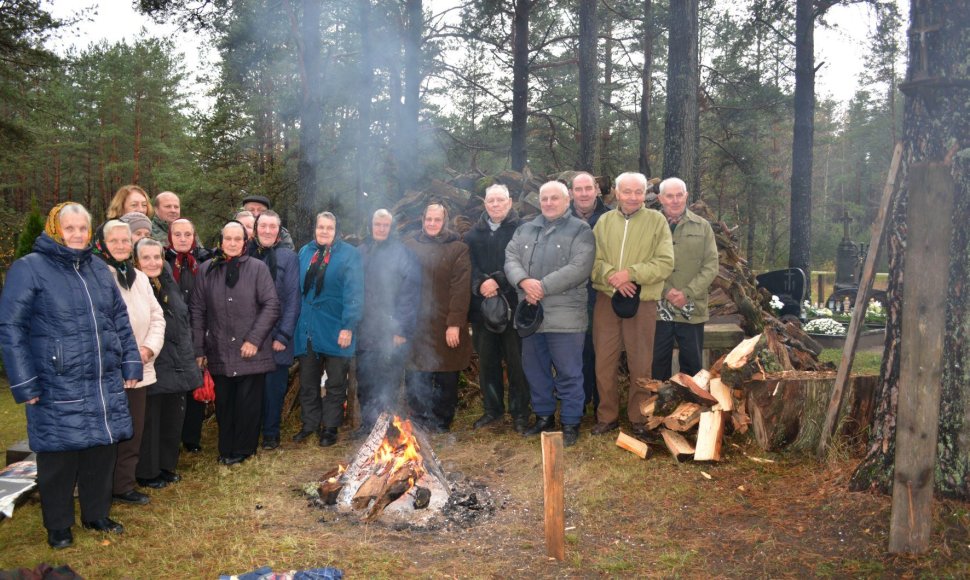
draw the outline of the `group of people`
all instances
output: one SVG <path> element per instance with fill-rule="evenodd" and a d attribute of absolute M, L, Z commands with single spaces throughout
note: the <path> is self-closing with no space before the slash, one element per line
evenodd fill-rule
<path fill-rule="evenodd" d="M 718 266 L 711 225 L 686 209 L 687 190 L 676 177 L 660 183 L 661 213 L 645 207 L 646 177 L 627 172 L 616 179 L 617 208 L 605 207 L 593 176 L 579 172 L 570 187 L 552 180 L 539 189 L 540 215 L 528 222 L 517 217 L 508 189 L 498 184 L 487 189 L 483 216 L 463 238 L 451 229 L 447 207 L 434 203 L 425 208 L 419 233 L 399 239 L 391 212 L 375 211 L 368 238 L 357 247 L 342 240 L 336 215 L 325 211 L 314 217 L 312 241 L 296 251 L 289 233 L 265 196 L 245 196 L 242 209 L 220 229 L 218 248 L 205 249 L 174 192 L 160 192 L 153 200 L 140 186 L 123 186 L 112 199 L 104 224 L 94 230 L 88 210 L 73 201 L 54 206 L 31 254 L 12 264 L 0 301 L 0 344 L 14 399 L 27 404 L 28 441 L 36 453 L 43 519 L 52 548 L 71 546 L 76 483 L 83 527 L 121 534 L 123 527 L 108 516 L 112 501 L 143 505 L 151 499 L 137 487 L 159 488 L 179 481 L 179 451 L 199 452 L 207 393 L 204 372 L 214 385 L 219 463 L 232 465 L 280 445 L 282 409 L 292 362 L 298 358 L 301 428 L 292 438 L 297 443 L 315 435 L 321 447 L 336 444 L 344 418 L 349 370 L 355 356 L 362 424 L 358 434 L 368 432 L 383 411 L 405 414 L 430 432 L 449 431 L 455 416 L 460 371 L 468 368 L 473 347 L 478 353 L 484 413 L 473 425 L 477 429 L 503 420 L 507 403 L 515 430 L 528 436 L 556 428 L 557 405 L 566 445 L 575 444 L 587 404 L 596 409 L 595 435 L 618 428 L 617 365 L 624 349 L 630 370 L 629 418 L 635 435 L 645 428 L 638 403 L 647 395 L 638 378 L 669 378 L 674 342 L 680 349 L 680 368 L 689 373 L 699 370 L 708 290 Z M 402 379 L 406 409 L 398 408 Z"/>

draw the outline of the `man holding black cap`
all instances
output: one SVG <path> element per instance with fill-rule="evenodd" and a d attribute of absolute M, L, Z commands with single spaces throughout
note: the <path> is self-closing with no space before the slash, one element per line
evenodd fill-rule
<path fill-rule="evenodd" d="M 620 352 L 625 349 L 630 372 L 627 411 L 635 435 L 645 435 L 645 418 L 640 410 L 640 403 L 651 394 L 639 383 L 639 379 L 650 379 L 657 308 L 664 282 L 675 266 L 671 234 L 665 218 L 660 212 L 644 207 L 647 185 L 646 176 L 627 172 L 616 178 L 617 207 L 600 218 L 593 230 L 596 243 L 596 256 L 591 279 L 597 293 L 593 323 L 593 337 L 596 360 L 597 387 L 600 401 L 597 410 L 597 423 L 592 430 L 592 434 L 603 434 L 619 428 L 619 397 L 617 379 Z"/>
<path fill-rule="evenodd" d="M 522 433 L 527 429 L 530 411 L 528 385 L 522 368 L 520 339 L 510 319 L 518 300 L 515 287 L 509 284 L 504 273 L 505 249 L 521 221 L 513 209 L 510 194 L 506 186 L 498 184 L 486 188 L 484 201 L 485 211 L 474 227 L 465 234 L 464 241 L 469 247 L 471 262 L 471 303 L 469 318 L 472 324 L 472 338 L 474 347 L 479 355 L 479 383 L 483 399 L 484 413 L 473 425 L 474 430 L 501 421 L 505 411 L 504 397 L 503 360 L 507 366 L 509 381 L 508 393 L 510 414 L 516 431 Z M 496 320 L 489 320 L 482 312 L 483 303 L 496 306 Z"/>
<path fill-rule="evenodd" d="M 271 209 L 271 202 L 267 197 L 260 195 L 246 195 L 242 201 L 242 208 L 247 211 L 251 212 L 254 218 L 258 218 L 261 213 L 267 210 Z M 295 250 L 294 242 L 287 229 L 281 226 L 280 229 L 280 240 L 278 245 L 291 250 Z"/>

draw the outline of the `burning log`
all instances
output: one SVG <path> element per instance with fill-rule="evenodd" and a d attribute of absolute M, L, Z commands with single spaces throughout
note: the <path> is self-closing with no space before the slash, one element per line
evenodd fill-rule
<path fill-rule="evenodd" d="M 620 432 L 617 438 L 616 443 L 617 446 L 630 452 L 636 455 L 642 459 L 646 459 L 648 452 L 648 447 L 646 443 L 640 440 L 630 436 L 622 432 Z"/>
<path fill-rule="evenodd" d="M 431 491 L 427 487 L 415 486 L 414 489 L 414 495 L 413 508 L 416 510 L 424 509 L 428 507 L 431 497 Z"/>
<path fill-rule="evenodd" d="M 319 487 L 318 490 L 321 501 L 326 505 L 334 505 L 340 492 L 345 484 L 339 479 L 345 470 L 343 466 L 338 466 L 325 474 L 322 478 L 322 482 Z"/>
<path fill-rule="evenodd" d="M 371 520 L 381 513 L 385 507 L 405 494 L 408 490 L 412 488 L 416 479 L 416 471 L 414 465 L 407 465 L 407 466 L 391 473 L 388 477 L 383 479 L 382 486 L 377 493 L 373 503 L 365 519 Z"/>

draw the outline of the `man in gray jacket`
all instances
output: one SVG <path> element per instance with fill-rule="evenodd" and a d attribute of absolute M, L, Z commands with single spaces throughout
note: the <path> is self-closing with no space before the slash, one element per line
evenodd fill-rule
<path fill-rule="evenodd" d="M 566 447 L 577 443 L 584 404 L 582 361 L 583 344 L 588 323 L 586 283 L 592 269 L 595 252 L 594 238 L 588 224 L 569 213 L 569 192 L 564 184 L 552 180 L 540 187 L 539 198 L 542 215 L 518 228 L 506 248 L 505 274 L 509 283 L 518 289 L 518 297 L 529 304 L 541 306 L 543 319 L 535 333 L 522 340 L 522 357 L 524 370 L 529 383 L 532 407 L 537 421 L 523 435 L 534 435 L 555 429 L 556 398 L 561 401 L 560 417 Z"/>

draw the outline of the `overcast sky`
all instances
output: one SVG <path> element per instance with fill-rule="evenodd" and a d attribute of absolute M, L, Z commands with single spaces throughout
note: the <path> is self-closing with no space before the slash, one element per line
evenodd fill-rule
<path fill-rule="evenodd" d="M 132 42 L 143 35 L 175 37 L 177 49 L 183 54 L 187 72 L 205 70 L 217 55 L 204 49 L 199 37 L 192 32 L 182 33 L 170 24 L 158 25 L 135 11 L 130 0 L 45 0 L 55 17 L 68 18 L 76 14 L 79 9 L 87 8 L 87 15 L 79 23 L 52 43 L 55 50 L 62 53 L 72 46 L 81 50 L 93 43 L 103 40 L 113 43 L 122 40 Z M 843 102 L 851 99 L 857 87 L 857 77 L 863 69 L 863 55 L 867 42 L 867 35 L 875 23 L 871 10 L 866 5 L 855 4 L 847 6 L 837 6 L 831 9 L 827 20 L 834 28 L 818 29 L 815 36 L 816 62 L 825 62 L 817 77 L 817 91 L 819 99 L 829 96 Z M 194 74 L 185 88 L 195 94 L 195 102 L 200 102 L 206 87 L 194 86 Z M 908 0 L 897 0 L 904 19 L 908 16 Z M 438 5 L 444 0 L 435 0 Z"/>

